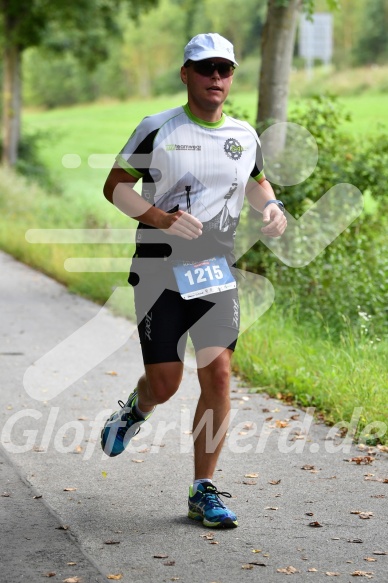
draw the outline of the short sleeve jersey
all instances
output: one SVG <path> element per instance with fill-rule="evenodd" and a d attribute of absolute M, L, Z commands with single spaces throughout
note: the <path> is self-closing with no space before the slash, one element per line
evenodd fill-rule
<path fill-rule="evenodd" d="M 134 177 L 143 179 L 142 196 L 151 204 L 167 212 L 175 212 L 179 209 L 189 212 L 203 223 L 203 234 L 197 239 L 190 241 L 158 231 L 156 244 L 154 229 L 140 222 L 137 233 L 135 257 L 167 257 L 190 260 L 198 260 L 222 254 L 232 264 L 234 238 L 244 200 L 245 187 L 250 177 L 258 181 L 263 177 L 263 161 L 259 139 L 254 129 L 246 122 L 237 120 L 224 114 L 218 122 L 206 122 L 194 116 L 187 105 L 144 118 L 138 126 L 116 159 L 118 164 Z"/>

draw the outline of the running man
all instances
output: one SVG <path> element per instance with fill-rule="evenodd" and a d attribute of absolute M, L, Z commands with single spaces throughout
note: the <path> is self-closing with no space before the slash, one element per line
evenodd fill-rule
<path fill-rule="evenodd" d="M 239 328 L 239 304 L 233 253 L 234 239 L 245 194 L 252 206 L 263 213 L 263 233 L 272 237 L 281 236 L 286 227 L 283 203 L 276 199 L 271 186 L 265 177 L 259 139 L 255 131 L 248 123 L 231 118 L 222 111 L 232 83 L 236 63 L 233 45 L 219 34 L 198 34 L 185 47 L 181 78 L 187 89 L 188 100 L 185 105 L 144 118 L 133 133 L 117 158 L 104 187 L 104 196 L 125 213 L 139 221 L 135 252 L 128 281 L 134 288 L 136 313 L 145 371 L 125 404 L 119 400 L 121 408 L 107 420 L 101 434 L 102 449 L 111 457 L 120 454 L 145 420 L 149 419 L 156 406 L 167 401 L 176 393 L 182 380 L 184 354 L 188 333 L 192 339 L 196 355 L 200 393 L 193 424 L 194 444 L 194 482 L 189 488 L 189 517 L 211 528 L 232 528 L 237 526 L 237 516 L 220 500 L 220 495 L 231 497 L 227 492 L 219 492 L 212 480 L 229 422 L 231 358 L 236 345 Z M 200 424 L 204 416 L 211 420 L 213 436 L 221 437 L 210 447 L 206 440 L 206 426 Z M 142 178 L 141 197 L 132 187 Z"/>

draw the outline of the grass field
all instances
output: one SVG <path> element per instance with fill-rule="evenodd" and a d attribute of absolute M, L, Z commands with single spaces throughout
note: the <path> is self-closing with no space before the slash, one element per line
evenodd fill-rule
<path fill-rule="evenodd" d="M 54 110 L 46 112 L 30 111 L 24 113 L 24 126 L 29 131 L 39 130 L 49 136 L 42 141 L 40 153 L 60 186 L 57 192 L 48 193 L 24 180 L 2 170 L 0 184 L 0 246 L 22 260 L 52 275 L 75 291 L 102 303 L 106 301 L 115 286 L 126 284 L 126 273 L 70 273 L 63 268 L 67 257 L 130 257 L 133 251 L 132 245 L 82 245 L 78 244 L 58 245 L 32 245 L 26 242 L 25 231 L 35 228 L 132 228 L 135 223 L 106 202 L 102 194 L 102 187 L 115 155 L 121 148 L 140 119 L 145 115 L 184 103 L 184 94 L 169 98 L 160 98 L 147 101 L 135 100 L 122 103 L 105 103 Z M 303 406 L 314 405 L 333 423 L 350 418 L 354 407 L 364 407 L 360 429 L 373 422 L 386 422 L 387 398 L 386 359 L 388 355 L 387 345 L 383 343 L 377 348 L 367 343 L 356 345 L 351 335 L 345 337 L 341 347 L 324 339 L 314 337 L 307 328 L 299 328 L 275 303 L 271 310 L 242 336 L 234 362 L 241 376 L 253 386 L 262 388 L 274 395 L 280 393 Z M 353 115 L 353 121 L 346 130 L 361 136 L 367 131 L 372 131 L 378 121 L 388 123 L 388 115 L 384 95 L 370 95 L 340 99 Z M 255 110 L 255 94 L 235 94 L 233 106 L 252 112 L 252 122 Z M 79 156 L 79 167 L 66 169 L 61 160 L 68 154 Z M 92 154 L 104 154 L 103 168 L 92 168 L 88 161 Z M 128 316 L 134 315 L 131 306 L 116 305 L 115 310 Z M 388 434 L 381 436 L 381 442 L 388 442 Z M 370 443 L 376 439 L 371 434 Z"/>
<path fill-rule="evenodd" d="M 104 217 L 108 222 L 113 215 L 117 222 L 117 211 L 109 208 L 101 194 L 104 181 L 116 154 L 122 147 L 137 124 L 144 116 L 184 103 L 185 99 L 184 93 L 171 97 L 164 97 L 148 100 L 131 100 L 127 102 L 95 104 L 41 112 L 37 111 L 26 111 L 23 117 L 23 126 L 27 132 L 42 132 L 43 136 L 41 150 L 42 158 L 60 183 L 64 193 L 70 197 L 70 203 L 76 213 L 80 199 L 82 202 L 82 212 L 98 217 Z M 341 97 L 345 110 L 350 112 L 353 121 L 344 124 L 344 131 L 360 136 L 375 131 L 381 122 L 388 127 L 388 109 L 386 105 L 386 98 L 383 94 L 377 95 L 368 94 L 356 97 Z M 233 106 L 247 113 L 253 124 L 256 114 L 256 93 L 237 93 L 232 96 Z M 93 154 L 102 154 L 106 156 L 104 168 L 91 168 L 88 163 L 89 156 Z M 70 169 L 63 166 L 62 161 L 63 157 L 70 154 L 80 157 L 80 167 Z"/>

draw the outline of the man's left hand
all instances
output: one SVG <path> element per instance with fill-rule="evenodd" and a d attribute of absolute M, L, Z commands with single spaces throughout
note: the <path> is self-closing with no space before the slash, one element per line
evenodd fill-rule
<path fill-rule="evenodd" d="M 261 227 L 261 232 L 265 235 L 271 237 L 280 237 L 284 232 L 287 226 L 287 221 L 286 217 L 281 209 L 275 203 L 271 203 L 265 208 L 263 212 L 263 222 L 267 224 L 262 228 Z"/>

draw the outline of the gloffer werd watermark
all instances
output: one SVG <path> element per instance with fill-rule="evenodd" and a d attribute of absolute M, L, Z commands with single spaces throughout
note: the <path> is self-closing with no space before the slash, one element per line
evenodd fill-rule
<path fill-rule="evenodd" d="M 314 420 L 315 408 L 311 407 L 297 415 L 298 419 L 274 419 L 266 420 L 263 416 L 252 415 L 241 420 L 242 412 L 238 407 L 232 409 L 228 418 L 215 429 L 213 410 L 207 410 L 193 433 L 192 429 L 193 417 L 189 409 L 182 409 L 178 418 L 168 422 L 155 418 L 142 424 L 140 434 L 130 441 L 125 453 L 130 454 L 146 452 L 152 454 L 158 453 L 168 440 L 168 446 L 182 454 L 187 454 L 192 452 L 194 442 L 200 432 L 204 432 L 207 452 L 215 451 L 224 437 L 226 431 L 225 447 L 232 453 L 263 453 L 267 447 L 276 448 L 282 454 L 301 454 L 305 452 L 317 453 L 323 449 L 327 453 L 349 453 L 353 443 L 369 444 L 372 436 L 375 443 L 387 434 L 387 423 L 379 421 L 371 422 L 360 431 L 358 429 L 362 415 L 363 407 L 354 408 L 350 421 L 341 421 L 329 428 L 324 435 L 316 436 L 317 431 L 311 431 Z M 31 451 L 42 453 L 52 450 L 60 454 L 77 453 L 86 461 L 94 455 L 106 456 L 100 448 L 100 433 L 106 419 L 112 413 L 112 409 L 105 409 L 98 412 L 92 420 L 81 418 L 59 423 L 60 407 L 51 407 L 46 415 L 35 409 L 23 409 L 10 416 L 2 429 L 1 442 L 6 451 L 13 454 L 21 454 Z"/>

